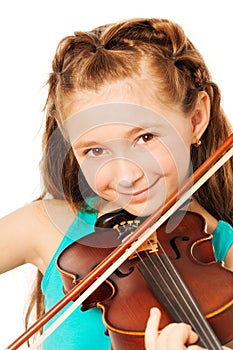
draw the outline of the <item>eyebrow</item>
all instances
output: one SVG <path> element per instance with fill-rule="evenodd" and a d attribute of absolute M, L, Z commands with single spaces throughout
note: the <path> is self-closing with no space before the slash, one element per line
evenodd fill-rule
<path fill-rule="evenodd" d="M 91 148 L 96 144 L 97 146 L 98 142 L 95 140 L 90 140 L 84 141 L 86 140 L 80 141 L 78 140 L 76 143 L 75 141 L 74 148 L 82 149 L 83 148 Z"/>
<path fill-rule="evenodd" d="M 101 141 L 95 139 L 91 139 L 89 140 L 85 140 L 79 141 L 78 139 L 74 146 L 76 148 L 82 149 L 83 148 L 91 148 L 95 146 L 96 145 L 101 144 Z M 128 131 L 125 132 L 124 137 L 125 138 L 127 139 L 140 132 L 148 130 L 149 131 L 152 127 L 151 123 L 146 125 L 146 124 L 139 127 L 134 127 Z M 153 125 L 153 129 L 155 127 L 161 127 L 161 124 L 155 124 L 157 125 Z"/>
<path fill-rule="evenodd" d="M 139 127 L 135 127 L 127 132 L 126 131 L 125 137 L 126 135 L 126 138 L 133 136 L 133 135 L 138 133 L 144 130 L 144 131 L 150 128 L 148 127 L 150 126 L 141 126 Z M 150 127 L 151 129 L 151 126 Z"/>

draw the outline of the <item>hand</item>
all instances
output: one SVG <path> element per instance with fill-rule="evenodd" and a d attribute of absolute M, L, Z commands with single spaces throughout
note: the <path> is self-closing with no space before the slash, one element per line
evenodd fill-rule
<path fill-rule="evenodd" d="M 197 345 L 191 345 L 195 343 L 198 339 L 197 335 L 193 330 L 192 332 L 191 326 L 184 323 L 174 323 L 170 324 L 163 329 L 160 334 L 158 334 L 159 324 L 161 316 L 159 309 L 155 308 L 151 308 L 150 316 L 147 323 L 145 335 L 145 346 L 146 350 L 181 350 L 185 349 L 192 350 L 202 350 L 205 349 Z M 189 343 L 190 345 L 184 345 Z"/>

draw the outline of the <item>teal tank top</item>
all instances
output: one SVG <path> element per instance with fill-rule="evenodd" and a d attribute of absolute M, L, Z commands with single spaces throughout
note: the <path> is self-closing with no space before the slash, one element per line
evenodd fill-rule
<path fill-rule="evenodd" d="M 105 333 L 106 330 L 102 321 L 102 313 L 100 309 L 96 308 L 82 312 L 79 306 L 43 343 L 42 350 L 85 350 L 89 349 L 96 350 L 110 350 L 110 338 Z M 55 265 L 57 257 L 62 250 L 74 241 L 88 234 L 93 232 L 95 223 L 97 216 L 97 212 L 85 212 L 80 210 L 60 244 L 45 273 L 42 282 L 42 289 L 45 299 L 45 310 L 47 311 L 64 296 L 62 289 L 62 282 L 58 271 Z M 228 250 L 233 242 L 233 229 L 227 222 L 220 221 L 213 235 L 212 241 L 214 249 L 216 260 L 222 261 L 224 260 Z M 62 311 L 46 324 L 45 329 L 63 312 Z M 69 303 L 66 308 L 70 305 Z"/>
<path fill-rule="evenodd" d="M 77 350 L 98 349 L 105 350 L 110 349 L 110 338 L 104 334 L 106 330 L 102 321 L 102 313 L 100 309 L 96 308 L 83 312 L 81 311 L 79 306 L 43 343 L 42 348 L 44 350 Z M 55 265 L 57 257 L 61 251 L 74 241 L 88 234 L 93 232 L 95 223 L 97 216 L 97 212 L 85 212 L 80 210 L 60 244 L 45 273 L 42 280 L 42 291 L 44 295 L 45 311 L 47 311 L 64 296 L 62 289 L 62 282 L 58 271 Z M 64 309 L 45 325 L 44 329 L 47 329 L 52 322 L 71 304 L 69 303 Z"/>

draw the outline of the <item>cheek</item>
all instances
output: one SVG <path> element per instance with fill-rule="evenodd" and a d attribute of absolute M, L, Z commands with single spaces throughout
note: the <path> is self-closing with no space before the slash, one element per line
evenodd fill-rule
<path fill-rule="evenodd" d="M 153 153 L 154 159 L 156 159 L 156 162 L 158 165 L 157 169 L 159 169 L 160 174 L 166 178 L 170 178 L 174 182 L 178 184 L 182 182 L 189 172 L 190 164 L 190 157 L 189 153 L 185 148 L 179 149 L 175 147 L 169 147 L 166 145 L 160 144 L 160 146 L 155 149 Z"/>
<path fill-rule="evenodd" d="M 92 166 L 91 166 L 89 162 L 88 162 L 82 157 L 77 156 L 76 152 L 74 151 L 75 156 L 78 163 L 79 164 L 80 172 L 78 182 L 79 180 L 79 187 L 81 187 L 82 183 L 83 176 L 90 187 L 90 188 L 96 192 L 96 169 Z M 84 189 L 83 189 L 84 191 L 86 190 Z"/>
<path fill-rule="evenodd" d="M 178 150 L 172 154 L 171 165 L 173 168 L 174 173 L 176 174 L 178 185 L 181 185 L 190 173 L 191 169 L 190 166 L 191 164 L 190 159 L 190 155 L 189 151 L 185 148 L 181 149 L 183 150 Z"/>
<path fill-rule="evenodd" d="M 101 193 L 108 185 L 110 181 L 110 175 L 106 169 L 106 167 L 105 167 L 100 164 L 91 164 L 91 166 L 88 162 L 85 162 L 81 163 L 81 168 L 84 176 L 88 184 L 97 194 L 101 195 Z"/>
<path fill-rule="evenodd" d="M 91 182 L 92 180 L 91 184 L 98 195 L 99 193 L 100 197 L 101 195 L 108 186 L 109 181 L 106 173 L 102 171 L 98 171 L 95 175 L 94 179 L 92 176 Z"/>

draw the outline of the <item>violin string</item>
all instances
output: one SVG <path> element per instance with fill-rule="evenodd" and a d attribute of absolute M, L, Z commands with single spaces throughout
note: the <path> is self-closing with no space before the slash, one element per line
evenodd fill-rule
<path fill-rule="evenodd" d="M 166 293 L 164 293 L 164 289 L 162 289 L 162 286 L 159 286 L 160 291 L 166 298 L 166 300 L 170 305 L 174 313 L 177 314 L 179 320 L 184 322 L 190 319 L 190 318 L 187 312 L 180 302 L 179 299 L 173 291 L 169 284 L 166 281 L 158 268 L 155 266 L 153 260 L 152 262 L 154 268 L 159 276 L 160 277 L 159 281 L 163 280 L 162 281 L 165 286 L 170 292 L 174 299 L 177 304 L 182 311 L 186 319 L 186 320 L 182 319 L 182 315 L 181 317 L 175 307 L 176 305 L 171 304 L 172 300 L 168 299 Z M 172 287 L 178 292 L 179 296 L 184 302 L 189 310 L 187 310 L 192 312 L 192 317 L 194 317 L 196 322 L 195 327 L 193 324 L 193 327 L 199 334 L 204 332 L 202 323 L 201 325 L 197 317 L 188 303 L 188 300 L 186 300 L 175 282 L 173 282 Z M 216 350 L 216 346 L 215 345 L 212 349 L 213 342 L 210 343 L 210 339 L 207 334 L 204 333 L 204 337 L 202 336 L 203 345 L 208 347 L 209 350 L 214 349 L 212 350 Z M 148 272 L 154 281 L 155 282 L 156 281 L 154 276 L 148 268 L 147 270 Z M 147 264 L 143 263 L 145 268 L 147 268 Z M 158 259 L 160 259 L 162 263 L 163 265 L 163 263 L 159 256 Z M 168 274 L 171 276 L 169 272 Z M 158 287 L 158 282 L 157 285 Z M 190 297 L 189 300 L 190 302 Z"/>
<path fill-rule="evenodd" d="M 165 252 L 163 247 L 162 246 L 160 242 L 159 244 L 161 249 L 167 262 L 167 263 L 171 268 L 178 279 L 181 285 L 184 289 L 187 294 L 190 298 L 189 300 L 194 309 L 197 313 L 197 317 L 200 317 L 200 320 L 202 320 L 202 322 L 200 330 L 202 331 L 202 327 L 204 326 L 206 330 L 208 339 L 212 338 L 211 339 L 212 342 L 215 343 L 214 350 L 217 350 L 217 346 L 221 349 L 222 349 L 221 345 L 212 328 L 201 311 L 200 310 L 192 295 L 187 287 L 187 286 L 172 263 L 169 257 Z M 183 297 L 183 294 L 181 294 L 181 297 Z M 186 301 L 186 299 L 183 300 Z M 193 316 L 196 317 L 196 315 Z"/>
<path fill-rule="evenodd" d="M 84 301 L 103 281 L 102 279 L 107 279 L 112 272 L 114 272 L 113 268 L 118 268 L 120 264 L 124 262 L 139 246 L 139 244 L 133 245 L 114 263 L 90 286 L 86 290 L 73 304 L 60 315 L 53 324 L 48 327 L 44 333 L 39 336 L 36 341 L 28 350 L 33 350 L 44 341 L 47 337 L 53 333 L 57 327 Z M 201 186 L 228 160 L 232 157 L 233 153 L 233 148 L 232 148 L 224 154 L 211 168 L 207 170 L 205 174 L 198 180 L 193 185 L 191 190 L 191 194 L 193 193 Z M 165 214 L 163 214 L 161 218 L 156 221 L 152 228 L 154 230 L 158 227 L 175 211 L 176 205 L 180 206 L 178 203 L 182 203 L 188 199 L 189 195 L 189 191 L 187 191 L 178 199 L 177 203 L 173 205 Z M 147 232 L 151 232 L 152 235 L 152 230 L 147 229 L 142 237 L 143 241 L 138 238 L 138 242 L 142 242 L 146 240 Z M 8 347 L 7 349 L 12 349 Z"/>
<path fill-rule="evenodd" d="M 161 284 L 160 284 L 159 288 L 162 295 L 163 294 L 166 298 L 167 303 L 170 305 L 170 309 L 172 309 L 174 313 L 176 313 L 179 319 L 180 317 L 177 310 L 176 310 L 175 306 L 172 302 L 172 297 L 168 298 L 163 288 L 164 284 L 166 288 L 171 294 L 176 301 L 176 302 L 182 310 L 186 317 L 187 318 L 188 316 L 186 312 L 179 301 L 178 297 L 177 299 L 175 295 L 175 294 L 170 286 L 166 281 L 164 278 L 163 274 L 161 274 L 160 270 L 155 266 L 154 262 L 149 256 L 149 254 L 147 254 L 152 263 L 153 266 L 154 264 L 154 269 L 157 273 L 157 281 L 156 280 L 155 276 L 148 267 L 146 263 L 145 263 L 142 258 L 141 261 L 144 267 L 147 271 L 154 283 L 159 281 L 160 281 Z M 174 284 L 173 282 L 173 286 L 176 290 L 177 286 L 175 283 Z M 169 274 L 167 270 L 167 275 L 169 275 Z M 157 287 L 159 285 L 156 283 Z M 162 282 L 164 283 L 162 285 L 161 281 Z"/>
<path fill-rule="evenodd" d="M 218 349 L 215 346 L 220 346 L 221 349 L 221 347 L 219 341 L 215 335 L 212 329 L 207 321 L 193 298 L 192 294 L 191 294 L 183 280 L 178 273 L 171 261 L 169 257 L 165 252 L 160 242 L 160 247 L 164 254 L 165 259 L 168 265 L 172 270 L 178 279 L 180 284 L 189 298 L 189 300 L 186 300 L 183 293 L 182 294 L 180 290 L 176 284 L 175 282 L 174 287 L 175 285 L 176 289 L 185 302 L 188 309 L 194 310 L 196 313 L 193 315 L 198 325 L 200 324 L 199 332 L 203 333 L 202 332 L 203 328 L 207 329 L 206 330 L 206 335 L 208 340 L 211 340 L 211 344 L 214 344 L 214 350 Z M 160 257 L 158 253 L 159 258 L 160 262 L 165 265 L 163 261 Z M 192 304 L 192 308 L 190 307 Z M 169 277 L 172 276 L 171 274 Z"/>
<path fill-rule="evenodd" d="M 164 271 L 169 278 L 171 282 L 172 286 L 176 291 L 179 296 L 184 302 L 187 308 L 192 314 L 196 322 L 196 332 L 199 328 L 199 334 L 204 334 L 204 339 L 200 339 L 204 342 L 204 346 L 208 347 L 209 350 L 213 349 L 214 350 L 221 349 L 220 345 L 218 341 L 214 335 L 212 330 L 207 322 L 200 323 L 200 320 L 203 320 L 203 316 L 193 299 L 183 280 L 181 279 L 174 266 L 167 255 L 164 251 L 163 247 L 159 244 L 164 254 L 164 258 L 178 279 L 187 296 L 188 296 L 188 301 L 184 296 L 181 290 L 176 283 L 175 279 L 167 268 L 160 256 L 160 254 L 156 254 L 157 258 L 163 267 Z M 179 306 L 188 319 L 190 319 L 186 311 L 180 302 L 178 298 L 169 284 L 168 284 L 163 275 L 156 265 L 154 261 L 151 257 L 150 253 L 146 252 L 148 258 L 153 266 L 154 270 L 156 271 L 159 276 L 160 280 L 164 283 Z M 138 256 L 141 262 L 153 281 L 156 281 L 156 277 L 151 271 L 148 266 L 145 262 L 143 258 L 138 253 Z M 172 309 L 177 313 L 174 305 L 172 305 L 170 300 L 166 298 Z M 163 289 L 160 288 L 161 293 L 166 297 L 164 293 Z M 193 306 L 196 312 L 193 313 Z"/>

